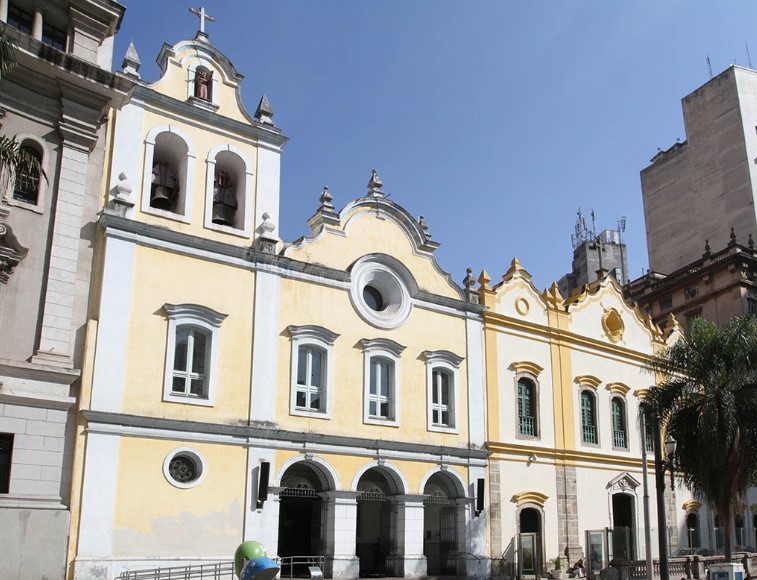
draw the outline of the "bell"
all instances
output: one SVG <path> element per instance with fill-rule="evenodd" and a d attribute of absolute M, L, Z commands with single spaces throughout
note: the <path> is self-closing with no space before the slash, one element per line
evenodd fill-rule
<path fill-rule="evenodd" d="M 216 201 L 213 205 L 213 210 L 212 223 L 229 226 L 233 226 L 233 222 L 236 211 L 236 208 Z"/>
<path fill-rule="evenodd" d="M 157 209 L 168 211 L 170 211 L 173 205 L 173 199 L 174 193 L 173 189 L 167 187 L 162 185 L 153 185 L 150 202 L 150 206 Z"/>

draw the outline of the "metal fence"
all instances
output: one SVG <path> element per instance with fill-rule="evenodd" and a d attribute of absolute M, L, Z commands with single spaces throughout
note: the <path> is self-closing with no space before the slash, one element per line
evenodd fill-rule
<path fill-rule="evenodd" d="M 183 566 L 161 567 L 147 570 L 125 571 L 119 575 L 118 580 L 222 580 L 237 579 L 232 560 L 209 564 L 196 564 Z M 325 561 L 325 556 L 289 556 L 274 559 L 279 565 L 281 569 L 280 578 L 289 578 L 302 577 L 309 578 L 313 575 L 310 568 L 316 566 L 323 572 Z"/>

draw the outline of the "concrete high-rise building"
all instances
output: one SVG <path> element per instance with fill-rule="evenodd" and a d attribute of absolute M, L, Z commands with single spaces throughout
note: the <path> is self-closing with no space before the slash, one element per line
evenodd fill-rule
<path fill-rule="evenodd" d="M 682 99 L 686 138 L 654 156 L 651 164 L 641 172 L 641 179 L 645 216 L 650 270 L 668 274 L 701 257 L 707 240 L 712 248 L 724 248 L 730 240 L 729 233 L 732 227 L 740 240 L 757 231 L 757 215 L 754 203 L 757 190 L 757 78 L 757 71 L 736 66 L 732 66 Z"/>

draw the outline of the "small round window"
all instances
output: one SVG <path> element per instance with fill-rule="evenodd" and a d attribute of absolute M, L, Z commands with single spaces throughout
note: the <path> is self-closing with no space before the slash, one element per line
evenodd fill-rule
<path fill-rule="evenodd" d="M 384 300 L 380 291 L 373 286 L 370 285 L 366 285 L 363 290 L 363 298 L 367 306 L 374 311 L 380 311 L 384 310 Z"/>
<path fill-rule="evenodd" d="M 201 455 L 195 450 L 188 448 L 180 448 L 172 451 L 166 458 L 163 465 L 163 469 L 164 475 L 169 482 L 176 487 L 185 489 L 193 487 L 197 485 L 204 479 L 205 471 L 205 462 Z"/>
<path fill-rule="evenodd" d="M 356 263 L 352 270 L 352 286 L 350 296 L 356 310 L 363 319 L 374 326 L 385 329 L 398 327 L 405 321 L 411 311 L 412 305 L 408 284 L 407 275 L 402 274 L 379 257 L 371 256 Z"/>

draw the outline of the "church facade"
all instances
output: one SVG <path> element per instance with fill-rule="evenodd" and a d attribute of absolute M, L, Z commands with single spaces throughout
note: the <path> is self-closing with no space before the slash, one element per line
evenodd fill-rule
<path fill-rule="evenodd" d="M 484 504 L 486 469 L 482 310 L 475 292 L 464 292 L 437 264 L 428 227 L 384 195 L 380 178 L 374 170 L 366 193 L 337 212 L 327 188 L 315 200 L 309 235 L 289 245 L 278 239 L 279 159 L 286 139 L 275 125 L 265 96 L 253 117 L 240 106 L 239 74 L 201 31 L 195 38 L 164 47 L 159 57 L 162 77 L 151 85 L 139 79 L 139 56 L 131 47 L 121 73 L 138 84 L 130 103 L 112 116 L 113 150 L 105 210 L 98 224 L 98 251 L 74 471 L 75 516 L 69 546 L 72 577 L 115 576 L 125 570 L 226 560 L 242 540 L 255 538 L 280 557 L 321 554 L 326 574 L 334 577 L 455 575 L 484 577 L 488 572 L 488 529 Z"/>

